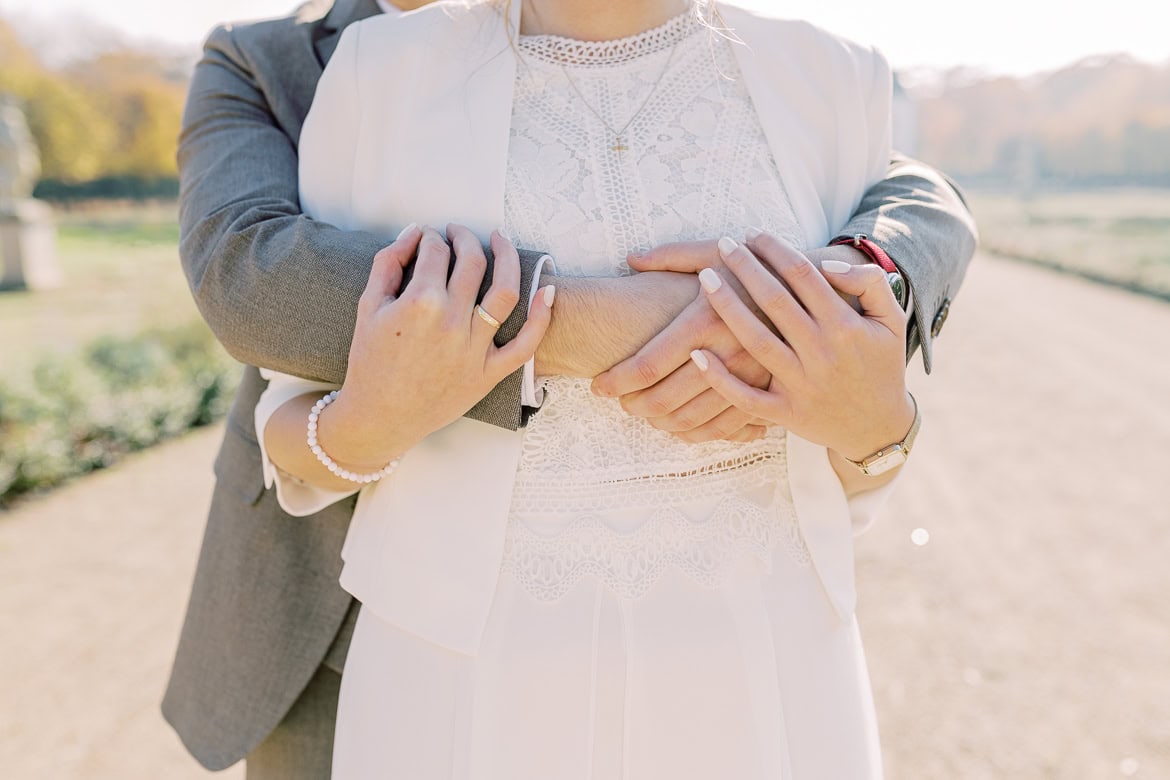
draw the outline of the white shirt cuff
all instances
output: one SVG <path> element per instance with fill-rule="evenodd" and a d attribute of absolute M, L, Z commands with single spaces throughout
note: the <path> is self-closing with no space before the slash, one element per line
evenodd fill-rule
<path fill-rule="evenodd" d="M 323 395 L 338 387 L 335 385 L 307 380 L 270 370 L 261 368 L 260 375 L 270 383 L 259 399 L 255 411 L 255 421 L 257 436 L 261 452 L 264 481 L 266 489 L 275 486 L 279 505 L 289 515 L 299 517 L 315 514 L 328 506 L 352 495 L 361 488 L 356 484 L 353 490 L 333 491 L 313 486 L 281 470 L 270 460 L 266 449 L 264 432 L 268 422 L 278 409 L 293 398 L 310 393 L 319 393 Z"/>
<path fill-rule="evenodd" d="M 543 402 L 543 388 L 538 389 L 536 386 L 534 356 L 524 364 L 522 371 L 521 404 L 526 407 L 539 408 Z M 540 278 L 546 263 L 550 263 L 555 274 L 555 261 L 550 255 L 544 255 L 539 260 L 535 268 L 526 310 L 531 314 L 531 308 L 540 287 Z"/>

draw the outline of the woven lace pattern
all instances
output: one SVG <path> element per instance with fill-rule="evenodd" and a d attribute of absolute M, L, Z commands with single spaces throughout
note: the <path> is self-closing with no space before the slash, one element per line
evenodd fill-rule
<path fill-rule="evenodd" d="M 560 275 L 609 276 L 628 274 L 627 254 L 671 241 L 740 236 L 748 225 L 778 233 L 799 247 L 803 239 L 731 49 L 731 43 L 687 14 L 635 37 L 595 44 L 550 36 L 521 36 L 506 181 L 505 230 L 518 245 L 548 249 Z M 686 444 L 625 413 L 615 400 L 593 397 L 585 380 L 558 377 L 543 379 L 544 405 L 526 429 L 513 497 L 504 567 L 537 600 L 559 599 L 585 576 L 595 576 L 618 595 L 637 599 L 671 566 L 703 586 L 718 586 L 746 555 L 768 564 L 776 547 L 783 548 L 798 565 L 808 564 L 786 480 L 785 433 L 777 428 L 757 442 Z M 613 134 L 632 118 L 619 152 Z"/>

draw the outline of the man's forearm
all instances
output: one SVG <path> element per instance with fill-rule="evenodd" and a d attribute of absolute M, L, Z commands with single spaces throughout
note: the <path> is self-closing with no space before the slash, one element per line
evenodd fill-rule
<path fill-rule="evenodd" d="M 277 117 L 229 27 L 213 31 L 191 81 L 179 145 L 181 245 L 180 256 L 194 299 L 210 327 L 229 352 L 242 362 L 340 385 L 344 379 L 358 302 L 366 284 L 374 255 L 390 241 L 387 235 L 340 229 L 303 215 L 300 210 L 297 147 L 290 133 L 295 116 Z M 502 427 L 515 428 L 521 424 L 519 377 L 509 377 L 468 413 L 469 417 Z M 540 254 L 522 252 L 522 296 L 526 294 Z M 515 334 L 526 317 L 522 306 L 499 332 L 501 340 Z"/>
<path fill-rule="evenodd" d="M 591 378 L 631 356 L 675 319 L 694 299 L 698 290 L 697 278 L 689 274 L 653 272 L 624 277 L 608 278 L 542 276 L 541 285 L 556 284 L 557 300 L 550 327 L 535 357 L 536 375 L 556 375 Z"/>
<path fill-rule="evenodd" d="M 886 177 L 867 191 L 855 215 L 839 234 L 847 236 L 864 233 L 877 243 L 897 264 L 913 290 L 915 311 L 908 330 L 908 357 L 921 345 L 927 372 L 931 365 L 932 322 L 947 299 L 953 299 L 959 289 L 977 243 L 977 233 L 973 218 L 956 186 L 940 172 L 914 160 L 895 154 Z"/>

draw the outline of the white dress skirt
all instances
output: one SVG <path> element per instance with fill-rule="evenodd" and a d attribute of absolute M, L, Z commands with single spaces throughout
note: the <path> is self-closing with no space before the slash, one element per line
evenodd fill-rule
<path fill-rule="evenodd" d="M 881 776 L 874 711 L 856 621 L 842 622 L 830 606 L 811 567 L 797 566 L 785 551 L 776 550 L 768 573 L 753 559 L 744 560 L 722 587 L 702 587 L 676 569 L 668 570 L 647 594 L 636 600 L 617 597 L 596 576 L 586 576 L 556 604 L 537 602 L 511 574 L 502 576 L 481 653 L 475 658 L 444 650 L 384 622 L 365 610 L 360 614 L 343 677 L 334 752 L 335 780 L 732 780 L 849 780 Z"/>
<path fill-rule="evenodd" d="M 856 622 L 840 619 L 809 560 L 787 482 L 785 433 L 776 429 L 757 442 L 688 445 L 623 412 L 615 400 L 595 398 L 581 379 L 544 379 L 544 404 L 526 429 L 513 491 L 504 558 L 484 637 L 474 656 L 454 652 L 387 623 L 367 608 L 360 614 L 343 676 L 334 749 L 334 780 L 867 780 L 881 775 L 874 711 Z M 684 15 L 661 27 L 622 41 L 587 43 L 545 36 L 520 38 L 506 178 L 505 231 L 518 245 L 548 250 L 562 275 L 613 276 L 628 273 L 626 254 L 668 242 L 736 235 L 752 225 L 803 244 L 802 234 L 728 41 Z M 285 484 L 282 502 L 297 489 Z"/>

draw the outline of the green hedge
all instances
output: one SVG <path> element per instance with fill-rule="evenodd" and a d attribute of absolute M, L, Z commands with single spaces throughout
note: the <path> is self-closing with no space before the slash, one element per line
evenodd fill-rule
<path fill-rule="evenodd" d="M 76 355 L 45 360 L 23 381 L 0 380 L 0 508 L 9 505 L 17 496 L 55 486 L 74 476 L 108 466 L 122 456 L 223 417 L 238 381 L 239 366 L 229 358 L 205 327 L 201 324 L 178 329 L 150 332 L 131 338 L 101 338 Z"/>
<path fill-rule="evenodd" d="M 123 199 L 136 200 L 173 199 L 178 196 L 179 183 L 177 178 L 169 177 L 152 178 L 133 176 L 112 176 L 84 182 L 72 182 L 54 179 L 43 179 L 38 182 L 33 193 L 34 197 L 52 201 L 65 202 L 101 199 Z"/>

